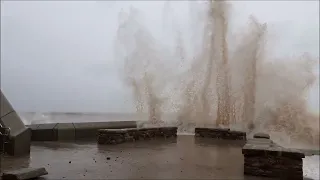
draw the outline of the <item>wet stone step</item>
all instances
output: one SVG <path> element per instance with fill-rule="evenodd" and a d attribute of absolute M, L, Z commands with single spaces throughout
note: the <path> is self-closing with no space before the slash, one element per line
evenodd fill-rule
<path fill-rule="evenodd" d="M 302 160 L 305 156 L 303 152 L 294 149 L 290 149 L 282 147 L 278 145 L 271 140 L 267 138 L 269 135 L 261 135 L 255 136 L 260 138 L 249 139 L 245 145 L 242 149 L 242 153 L 244 157 L 244 174 L 248 175 L 259 176 L 263 176 L 275 178 L 286 179 L 303 179 L 303 173 L 302 168 L 303 162 Z"/>

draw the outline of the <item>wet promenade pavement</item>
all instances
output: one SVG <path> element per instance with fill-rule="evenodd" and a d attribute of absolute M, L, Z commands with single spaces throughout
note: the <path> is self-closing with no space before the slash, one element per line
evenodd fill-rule
<path fill-rule="evenodd" d="M 242 142 L 206 140 L 195 140 L 193 136 L 178 136 L 177 140 L 155 140 L 143 141 L 112 146 L 104 145 L 99 147 L 95 142 L 83 143 L 73 143 L 41 142 L 33 143 L 30 157 L 13 158 L 7 157 L 3 158 L 2 163 L 2 170 L 11 170 L 24 167 L 45 167 L 49 173 L 44 179 L 226 179 L 249 180 L 261 180 L 267 178 L 249 177 L 243 177 L 243 157 L 241 152 Z"/>

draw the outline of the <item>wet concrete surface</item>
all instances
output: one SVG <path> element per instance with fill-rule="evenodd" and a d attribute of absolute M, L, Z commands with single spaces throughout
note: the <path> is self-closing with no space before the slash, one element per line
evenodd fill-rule
<path fill-rule="evenodd" d="M 94 142 L 80 143 L 38 142 L 33 143 L 30 156 L 17 158 L 7 157 L 2 158 L 2 170 L 4 171 L 17 169 L 25 167 L 45 167 L 49 174 L 43 177 L 46 179 L 145 179 L 226 179 L 249 180 L 261 180 L 266 178 L 243 176 L 243 157 L 241 151 L 244 142 L 206 139 L 197 140 L 192 136 L 178 136 L 177 141 L 176 139 L 139 141 L 134 143 L 128 143 L 116 145 L 98 145 Z"/>

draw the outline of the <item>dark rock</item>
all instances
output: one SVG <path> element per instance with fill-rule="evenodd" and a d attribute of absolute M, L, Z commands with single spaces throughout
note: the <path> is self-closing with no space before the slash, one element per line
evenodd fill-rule
<path fill-rule="evenodd" d="M 99 133 L 110 134 L 126 134 L 127 132 L 127 130 L 123 129 L 101 129 L 97 132 Z"/>
<path fill-rule="evenodd" d="M 163 127 L 159 128 L 140 128 L 120 129 L 116 130 L 114 129 L 110 130 L 110 129 L 99 130 L 98 133 L 98 138 L 97 140 L 99 144 L 118 144 L 131 141 L 152 139 L 160 137 L 162 138 L 175 137 L 177 136 L 177 127 Z"/>
<path fill-rule="evenodd" d="M 234 140 L 246 140 L 246 134 L 245 132 L 237 131 L 232 131 L 228 128 L 195 128 L 195 136 L 198 137 L 203 137 L 217 139 Z"/>
<path fill-rule="evenodd" d="M 270 139 L 270 135 L 269 134 L 261 133 L 256 133 L 256 135 L 255 133 L 253 137 L 256 138 L 266 139 Z"/>

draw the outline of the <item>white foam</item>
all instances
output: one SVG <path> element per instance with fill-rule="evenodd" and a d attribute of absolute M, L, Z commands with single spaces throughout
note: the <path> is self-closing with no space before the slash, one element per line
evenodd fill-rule
<path fill-rule="evenodd" d="M 304 177 L 309 178 L 315 180 L 316 180 L 320 179 L 319 174 L 319 160 L 320 156 L 319 155 L 315 155 L 313 156 L 306 156 L 303 160 L 303 171 Z"/>

